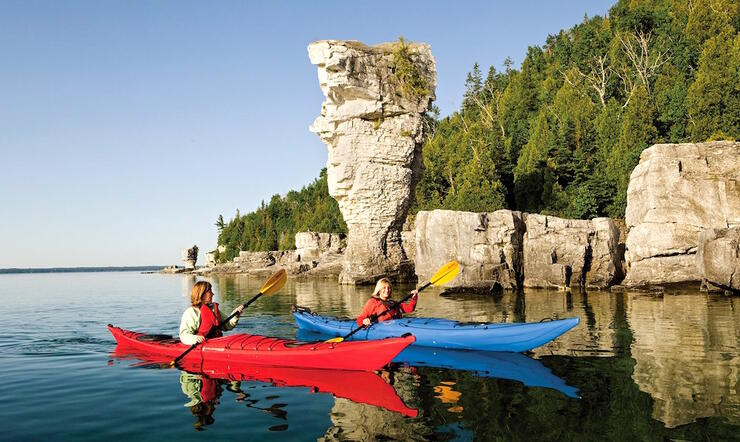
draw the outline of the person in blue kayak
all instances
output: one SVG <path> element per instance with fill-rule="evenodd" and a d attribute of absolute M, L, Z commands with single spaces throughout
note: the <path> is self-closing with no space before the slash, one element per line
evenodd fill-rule
<path fill-rule="evenodd" d="M 193 345 L 197 343 L 201 343 L 207 338 L 222 336 L 222 330 L 230 330 L 234 328 L 238 322 L 241 313 L 244 307 L 243 305 L 238 306 L 232 313 L 237 313 L 230 321 L 219 327 L 224 318 L 219 311 L 219 305 L 213 302 L 212 284 L 203 280 L 195 283 L 190 293 L 191 306 L 186 309 L 182 316 L 179 331 L 180 341 L 186 345 Z"/>
<path fill-rule="evenodd" d="M 368 326 L 374 322 L 380 322 L 392 319 L 398 319 L 402 317 L 404 313 L 414 312 L 418 298 L 417 290 L 412 291 L 413 296 L 407 303 L 400 304 L 390 299 L 392 294 L 392 289 L 390 281 L 385 277 L 377 281 L 372 297 L 366 303 L 362 311 L 356 321 L 359 326 Z"/>

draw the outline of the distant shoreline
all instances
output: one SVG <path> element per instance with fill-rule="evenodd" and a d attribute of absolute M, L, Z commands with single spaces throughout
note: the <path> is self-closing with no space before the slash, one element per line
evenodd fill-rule
<path fill-rule="evenodd" d="M 166 266 L 107 266 L 105 267 L 62 267 L 40 268 L 8 268 L 0 269 L 0 274 L 13 274 L 36 273 L 70 273 L 93 272 L 115 272 L 138 271 L 158 271 Z"/>

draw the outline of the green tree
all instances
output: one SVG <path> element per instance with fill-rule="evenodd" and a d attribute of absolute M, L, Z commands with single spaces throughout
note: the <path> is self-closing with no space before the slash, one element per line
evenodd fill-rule
<path fill-rule="evenodd" d="M 740 134 L 740 62 L 740 36 L 733 34 L 727 31 L 706 40 L 699 62 L 699 67 L 695 81 L 689 88 L 686 100 L 686 106 L 691 119 L 690 132 L 692 141 L 705 141 L 715 134 L 721 134 L 734 138 Z"/>
<path fill-rule="evenodd" d="M 616 184 L 617 194 L 612 204 L 608 210 L 610 215 L 617 218 L 623 218 L 626 205 L 627 189 L 631 172 L 638 163 L 641 152 L 657 139 L 657 131 L 653 123 L 654 117 L 654 109 L 649 99 L 647 91 L 643 85 L 638 85 L 626 109 L 622 120 L 618 142 L 609 159 L 609 173 Z"/>

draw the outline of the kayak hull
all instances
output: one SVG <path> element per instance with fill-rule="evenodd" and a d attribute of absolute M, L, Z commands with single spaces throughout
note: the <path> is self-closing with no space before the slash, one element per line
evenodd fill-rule
<path fill-rule="evenodd" d="M 210 339 L 197 347 L 183 358 L 182 363 L 195 363 L 202 361 L 232 364 L 284 367 L 311 368 L 345 370 L 376 370 L 383 367 L 416 339 L 412 335 L 370 342 L 344 342 L 338 343 L 306 342 L 249 334 L 235 334 L 223 337 Z M 190 348 L 171 337 L 157 336 L 155 340 L 150 336 L 109 325 L 108 328 L 115 338 L 119 348 L 126 348 L 152 359 L 166 359 L 173 360 Z"/>
<path fill-rule="evenodd" d="M 430 318 L 407 318 L 385 321 L 375 324 L 354 334 L 349 340 L 376 340 L 410 333 L 417 338 L 413 345 L 465 350 L 475 350 L 505 352 L 519 352 L 528 351 L 548 343 L 579 324 L 579 317 L 565 319 L 527 323 L 463 323 L 446 319 Z M 293 312 L 297 324 L 300 329 L 317 333 L 327 336 L 344 336 L 358 326 L 354 320 L 342 320 L 313 314 L 302 308 Z"/>

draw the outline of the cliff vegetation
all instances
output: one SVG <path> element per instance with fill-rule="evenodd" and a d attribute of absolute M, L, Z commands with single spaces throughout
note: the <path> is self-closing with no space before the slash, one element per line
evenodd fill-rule
<path fill-rule="evenodd" d="M 467 77 L 461 109 L 442 120 L 423 148 L 425 172 L 416 192 L 414 211 L 441 208 L 457 210 L 488 211 L 503 208 L 575 218 L 602 216 L 624 217 L 626 192 L 631 170 L 637 165 L 641 151 L 652 144 L 740 138 L 740 17 L 737 3 L 731 0 L 668 0 L 622 1 L 612 6 L 607 17 L 585 17 L 579 25 L 549 36 L 543 46 L 530 46 L 518 71 L 507 58 L 502 73 L 491 67 L 485 78 L 477 62 Z"/>
<path fill-rule="evenodd" d="M 425 132 L 430 134 L 423 146 L 424 174 L 417 188 L 411 213 L 439 208 L 468 211 L 491 211 L 503 208 L 581 219 L 602 216 L 624 218 L 628 180 L 643 150 L 654 143 L 677 143 L 740 138 L 740 14 L 736 0 L 619 0 L 605 17 L 585 17 L 580 24 L 548 36 L 543 46 L 530 46 L 518 70 L 507 57 L 502 72 L 490 66 L 485 77 L 477 62 L 467 77 L 461 109 L 441 120 L 435 107 L 425 120 Z M 241 250 L 269 250 L 294 248 L 294 232 L 304 230 L 343 233 L 347 231 L 336 203 L 328 194 L 325 170 L 318 179 L 300 191 L 275 197 L 247 216 L 238 214 L 226 224 L 219 216 L 219 244 L 227 247 L 221 259 L 230 259 Z M 425 90 L 409 67 L 406 41 L 400 40 L 394 54 L 400 82 L 412 92 Z"/>

